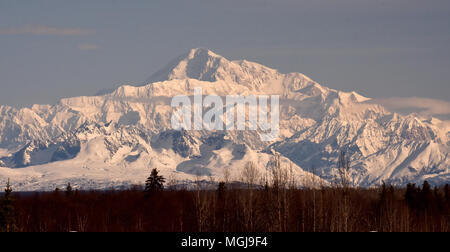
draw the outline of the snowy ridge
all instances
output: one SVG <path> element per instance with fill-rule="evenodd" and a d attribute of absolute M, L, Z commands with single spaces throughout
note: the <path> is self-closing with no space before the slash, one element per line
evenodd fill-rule
<path fill-rule="evenodd" d="M 450 123 L 433 118 L 421 118 L 415 115 L 403 116 L 390 112 L 380 105 L 367 103 L 370 99 L 353 92 L 342 92 L 324 87 L 300 73 L 282 74 L 275 70 L 256 63 L 245 61 L 230 61 L 206 49 L 193 49 L 189 53 L 178 58 L 152 76 L 144 86 L 121 86 L 109 94 L 63 99 L 56 105 L 35 105 L 30 108 L 17 109 L 0 105 L 0 172 L 0 184 L 10 177 L 18 190 L 51 190 L 68 182 L 83 188 L 103 188 L 143 183 L 151 168 L 159 168 L 165 176 L 183 180 L 193 180 L 198 176 L 223 178 L 225 171 L 230 171 L 234 178 L 238 179 L 241 169 L 249 162 L 255 162 L 263 175 L 274 153 L 279 153 L 286 167 L 291 161 L 300 182 L 313 175 L 308 172 L 314 168 L 316 175 L 329 182 L 334 181 L 339 153 L 346 150 L 351 162 L 354 185 L 371 186 L 379 184 L 383 181 L 400 185 L 410 182 L 420 182 L 426 179 L 435 184 L 449 182 Z M 276 142 L 266 143 L 260 141 L 259 133 L 250 131 L 210 132 L 204 131 L 180 132 L 172 131 L 170 125 L 171 111 L 170 102 L 172 97 L 178 95 L 192 95 L 195 87 L 202 87 L 203 93 L 223 96 L 231 94 L 244 95 L 277 94 L 281 96 L 280 121 L 281 137 Z"/>

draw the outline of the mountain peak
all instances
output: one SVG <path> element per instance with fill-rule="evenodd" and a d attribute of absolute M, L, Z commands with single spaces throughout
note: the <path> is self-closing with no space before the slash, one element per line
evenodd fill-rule
<path fill-rule="evenodd" d="M 297 171 L 302 172 L 301 168 L 316 167 L 323 179 L 335 180 L 336 166 L 343 149 L 352 163 L 350 174 L 356 186 L 371 186 L 386 181 L 394 185 L 402 185 L 425 179 L 437 184 L 449 181 L 450 125 L 437 121 L 427 121 L 414 115 L 406 116 L 391 114 L 380 105 L 365 103 L 370 99 L 353 92 L 343 92 L 324 87 L 300 73 L 284 74 L 263 65 L 245 60 L 231 61 L 207 49 L 197 48 L 185 53 L 153 76 L 147 86 L 139 87 L 126 85 L 118 88 L 111 94 L 100 96 L 67 98 L 52 106 L 35 106 L 31 108 L 17 109 L 0 105 L 0 148 L 7 148 L 6 152 L 0 149 L 0 166 L 11 167 L 0 169 L 0 182 L 13 174 L 19 190 L 38 190 L 42 186 L 50 187 L 75 182 L 90 189 L 96 182 L 101 189 L 110 188 L 110 183 L 145 180 L 149 167 L 160 167 L 165 177 L 175 173 L 181 181 L 195 181 L 197 173 L 220 177 L 230 168 L 232 176 L 239 174 L 241 165 L 252 162 L 262 169 L 268 166 L 273 154 L 277 153 L 288 162 L 288 157 Z M 191 95 L 195 86 L 201 87 L 204 95 L 280 95 L 280 137 L 277 143 L 263 143 L 260 138 L 262 131 L 251 130 L 218 132 L 202 131 L 174 131 L 170 125 L 174 110 L 170 107 L 171 98 L 177 95 Z M 15 171 L 9 168 L 29 166 Z M 229 106 L 224 103 L 223 111 Z M 128 166 L 133 172 L 127 172 Z"/>
<path fill-rule="evenodd" d="M 189 59 L 193 59 L 201 57 L 205 57 L 220 58 L 224 58 L 223 56 L 219 55 L 212 51 L 208 49 L 204 48 L 193 48 L 195 49 L 191 49 L 189 53 Z"/>
<path fill-rule="evenodd" d="M 260 64 L 243 60 L 237 61 L 232 61 L 207 49 L 201 48 L 196 48 L 191 50 L 187 53 L 175 59 L 162 69 L 150 77 L 145 84 L 168 81 L 194 79 L 200 81 L 214 83 L 221 81 L 230 85 L 235 84 L 239 86 L 243 86 L 247 91 L 258 92 L 282 94 L 284 89 L 283 85 L 283 81 L 286 76 L 273 69 Z"/>
<path fill-rule="evenodd" d="M 161 70 L 157 72 L 146 81 L 145 85 L 168 81 L 179 80 L 187 80 L 192 79 L 213 84 L 219 82 L 225 83 L 226 86 L 236 93 L 251 92 L 255 94 L 276 94 L 288 97 L 300 96 L 304 95 L 301 91 L 312 85 L 315 86 L 310 95 L 316 96 L 322 93 L 326 93 L 328 89 L 324 88 L 306 76 L 299 73 L 283 74 L 276 70 L 258 63 L 252 62 L 245 60 L 238 60 L 232 61 L 205 48 L 196 48 L 189 51 L 189 52 L 173 60 Z M 352 99 L 358 102 L 365 99 L 359 96 Z"/>
<path fill-rule="evenodd" d="M 214 82 L 218 79 L 213 75 L 222 64 L 229 64 L 230 62 L 223 57 L 207 49 L 201 48 L 196 48 L 191 50 L 186 54 L 180 56 L 173 60 L 162 69 L 151 76 L 146 82 L 145 84 L 176 79 L 195 79 Z"/>

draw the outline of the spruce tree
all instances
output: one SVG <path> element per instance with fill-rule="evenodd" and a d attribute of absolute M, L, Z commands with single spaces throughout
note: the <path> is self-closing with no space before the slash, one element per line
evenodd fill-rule
<path fill-rule="evenodd" d="M 16 223 L 16 212 L 13 203 L 13 199 L 11 193 L 12 193 L 12 189 L 10 183 L 10 182 L 9 178 L 5 189 L 5 194 L 3 198 L 0 202 L 0 232 L 14 232 L 18 231 L 18 229 Z"/>
<path fill-rule="evenodd" d="M 70 183 L 69 182 L 66 188 L 66 194 L 67 196 L 71 196 L 73 193 L 73 189 Z"/>
<path fill-rule="evenodd" d="M 227 189 L 226 184 L 225 182 L 220 182 L 218 185 L 217 192 L 219 200 L 223 200 L 224 198 L 225 193 Z"/>
<path fill-rule="evenodd" d="M 380 195 L 380 205 L 384 205 L 385 201 L 386 203 L 388 192 L 387 187 L 384 180 L 383 182 L 382 180 L 382 183 Z"/>
<path fill-rule="evenodd" d="M 444 192 L 445 198 L 450 204 L 450 188 L 449 184 L 446 184 L 444 188 Z"/>
<path fill-rule="evenodd" d="M 450 210 L 450 188 L 449 184 L 446 184 L 444 188 L 444 192 L 445 204 L 447 211 Z"/>
<path fill-rule="evenodd" d="M 422 188 L 421 195 L 422 199 L 422 205 L 423 209 L 428 209 L 430 206 L 433 200 L 433 196 L 431 188 L 431 185 L 427 182 L 429 181 L 424 181 Z"/>
<path fill-rule="evenodd" d="M 164 189 L 165 178 L 163 176 L 159 176 L 159 172 L 157 169 L 153 169 L 151 173 L 151 174 L 146 181 L 145 188 L 145 193 L 147 197 L 148 197 L 154 193 L 163 191 Z"/>
<path fill-rule="evenodd" d="M 405 195 L 405 199 L 408 205 L 411 209 L 413 209 L 417 208 L 417 193 L 418 191 L 415 184 L 408 183 Z"/>

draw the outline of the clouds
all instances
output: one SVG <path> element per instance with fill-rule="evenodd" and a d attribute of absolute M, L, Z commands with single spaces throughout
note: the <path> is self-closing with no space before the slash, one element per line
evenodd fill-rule
<path fill-rule="evenodd" d="M 71 28 L 53 27 L 42 25 L 26 25 L 24 26 L 8 28 L 0 28 L 0 35 L 25 35 L 48 36 L 58 36 L 69 37 L 84 36 L 93 35 L 97 32 L 92 29 L 75 28 Z M 82 43 L 76 47 L 81 51 L 91 51 L 99 49 L 98 45 L 90 43 Z"/>
<path fill-rule="evenodd" d="M 450 102 L 445 101 L 436 99 L 425 98 L 415 97 L 391 97 L 393 98 L 379 99 L 374 99 L 368 102 L 370 103 L 381 104 L 391 111 L 403 114 L 410 113 L 417 113 L 423 116 L 432 116 L 445 119 L 450 119 Z"/>
<path fill-rule="evenodd" d="M 0 35 L 21 35 L 25 34 L 36 35 L 64 36 L 83 36 L 95 34 L 95 30 L 90 29 L 76 28 L 60 28 L 52 27 L 41 25 L 25 25 L 25 26 L 9 28 L 0 28 Z"/>

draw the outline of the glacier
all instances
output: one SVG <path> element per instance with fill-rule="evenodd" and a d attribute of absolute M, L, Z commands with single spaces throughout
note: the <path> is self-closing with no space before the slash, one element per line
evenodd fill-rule
<path fill-rule="evenodd" d="M 450 123 L 434 118 L 425 118 L 416 114 L 402 115 L 390 111 L 355 92 L 343 92 L 325 87 L 300 73 L 285 74 L 260 64 L 243 60 L 231 61 L 207 49 L 193 49 L 188 53 L 177 58 L 149 78 L 146 83 L 138 86 L 124 85 L 113 90 L 95 95 L 63 99 L 54 105 L 35 105 L 29 108 L 18 109 L 7 106 L 0 106 L 0 185 L 10 178 L 16 191 L 53 190 L 57 187 L 62 188 L 69 182 L 77 189 L 98 189 L 117 188 L 143 183 L 153 167 L 158 168 L 165 177 L 175 181 L 194 181 L 200 179 L 222 180 L 230 174 L 232 180 L 239 180 L 242 168 L 249 162 L 254 162 L 262 174 L 266 174 L 272 158 L 276 155 L 280 155 L 283 165 L 292 167 L 300 184 L 313 177 L 322 184 L 333 183 L 336 177 L 340 152 L 345 151 L 350 161 L 353 186 L 369 187 L 378 185 L 384 182 L 400 186 L 409 183 L 420 183 L 426 180 L 437 185 L 450 182 Z M 272 142 L 262 142 L 258 131 L 175 131 L 171 129 L 171 98 L 178 95 L 192 96 L 195 87 L 201 87 L 205 95 L 280 95 L 280 138 Z"/>

